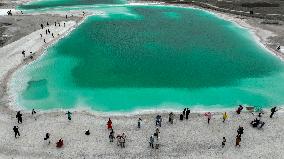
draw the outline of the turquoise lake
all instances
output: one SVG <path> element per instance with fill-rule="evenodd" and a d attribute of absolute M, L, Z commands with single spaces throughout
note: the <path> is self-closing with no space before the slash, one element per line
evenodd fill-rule
<path fill-rule="evenodd" d="M 105 9 L 107 16 L 91 16 L 70 34 L 48 49 L 44 56 L 38 60 L 16 72 L 12 80 L 12 84 L 16 93 L 16 101 L 18 105 L 30 109 L 66 109 L 82 107 L 90 108 L 95 111 L 108 112 L 127 112 L 139 109 L 163 109 L 167 108 L 178 109 L 185 107 L 200 109 L 208 109 L 233 108 L 240 104 L 267 107 L 284 104 L 284 63 L 259 45 L 253 38 L 249 31 L 232 23 L 219 18 L 212 14 L 198 9 L 160 6 L 124 6 L 114 7 Z M 87 3 L 92 1 L 82 0 Z"/>

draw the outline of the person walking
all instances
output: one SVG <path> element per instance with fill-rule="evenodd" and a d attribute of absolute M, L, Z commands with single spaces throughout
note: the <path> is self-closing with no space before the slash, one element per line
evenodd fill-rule
<path fill-rule="evenodd" d="M 223 124 L 228 117 L 227 113 L 225 111 L 223 114 Z"/>
<path fill-rule="evenodd" d="M 43 30 L 44 25 L 43 27 L 43 24 L 40 25 Z"/>
<path fill-rule="evenodd" d="M 270 118 L 272 118 L 274 114 L 277 110 L 276 111 L 276 107 L 273 107 L 271 110 Z"/>
<path fill-rule="evenodd" d="M 151 148 L 154 148 L 154 136 L 152 135 L 151 134 L 149 143 Z"/>
<path fill-rule="evenodd" d="M 223 137 L 222 146 L 223 149 L 225 147 L 226 139 L 227 138 Z"/>
<path fill-rule="evenodd" d="M 19 110 L 16 115 L 17 120 L 18 118 L 18 123 L 22 123 L 22 115 Z"/>
<path fill-rule="evenodd" d="M 67 115 L 69 121 L 71 121 L 72 118 L 71 117 L 72 113 L 69 111 L 66 112 L 68 113 L 64 113 Z"/>
<path fill-rule="evenodd" d="M 140 117 L 138 120 L 138 128 L 141 128 L 141 124 L 142 120 Z"/>
<path fill-rule="evenodd" d="M 18 126 L 14 126 L 13 130 L 15 134 L 15 138 L 17 138 L 17 135 L 20 136 L 19 129 L 19 127 Z"/>
<path fill-rule="evenodd" d="M 35 120 L 37 120 L 36 117 L 36 112 L 33 108 L 32 110 L 32 116 L 33 116 Z"/>

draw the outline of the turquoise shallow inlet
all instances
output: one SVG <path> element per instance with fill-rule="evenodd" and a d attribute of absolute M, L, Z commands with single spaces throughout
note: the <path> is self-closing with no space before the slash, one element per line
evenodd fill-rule
<path fill-rule="evenodd" d="M 46 54 L 38 60 L 16 72 L 12 80 L 17 104 L 28 109 L 36 108 L 45 110 L 58 108 L 71 109 L 69 108 L 88 107 L 95 111 L 114 112 L 127 112 L 139 109 L 159 109 L 164 108 L 179 109 L 184 107 L 209 109 L 216 108 L 232 108 L 239 104 L 245 104 L 266 107 L 284 104 L 284 65 L 280 60 L 256 43 L 248 31 L 230 22 L 221 19 L 207 12 L 198 9 L 158 6 L 125 6 L 120 8 L 121 12 L 117 11 L 119 7 L 112 7 L 117 12 L 111 12 L 109 8 L 106 16 L 91 16 L 69 35 L 47 50 Z"/>

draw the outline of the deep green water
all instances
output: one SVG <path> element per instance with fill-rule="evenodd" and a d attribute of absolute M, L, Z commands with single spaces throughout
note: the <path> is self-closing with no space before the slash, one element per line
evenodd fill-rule
<path fill-rule="evenodd" d="M 172 7 L 156 7 L 127 6 L 123 7 L 113 7 L 106 12 L 107 16 L 94 16 L 90 17 L 67 37 L 48 49 L 45 56 L 28 66 L 15 73 L 12 83 L 14 88 L 18 92 L 16 97 L 18 104 L 27 108 L 45 109 L 60 108 L 89 107 L 97 111 L 132 111 L 138 109 L 146 109 L 169 108 L 179 109 L 183 107 L 208 108 L 230 108 L 240 104 L 246 104 L 265 107 L 284 104 L 284 66 L 282 62 L 257 44 L 248 31 L 233 24 L 201 10 Z"/>

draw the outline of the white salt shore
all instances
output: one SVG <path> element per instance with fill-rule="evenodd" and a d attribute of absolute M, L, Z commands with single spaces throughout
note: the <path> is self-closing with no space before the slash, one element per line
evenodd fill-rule
<path fill-rule="evenodd" d="M 127 136 L 126 141 L 126 148 L 121 148 L 116 145 L 116 141 L 111 144 L 108 139 L 109 132 L 106 128 L 106 124 L 108 117 L 93 115 L 87 112 L 73 112 L 73 120 L 68 122 L 65 112 L 54 112 L 52 113 L 43 113 L 37 114 L 37 121 L 32 117 L 31 113 L 24 113 L 23 118 L 23 124 L 17 124 L 15 114 L 10 114 L 8 119 L 0 118 L 0 124 L 1 128 L 0 135 L 0 158 L 44 158 L 48 159 L 59 158 L 155 158 L 226 158 L 234 159 L 253 158 L 280 158 L 284 155 L 283 114 L 278 112 L 271 120 L 267 111 L 261 119 L 266 123 L 262 129 L 252 128 L 249 123 L 256 117 L 250 113 L 244 112 L 238 115 L 234 112 L 229 113 L 229 119 L 224 124 L 222 121 L 222 116 L 219 112 L 214 114 L 209 126 L 205 117 L 201 114 L 190 114 L 189 120 L 179 121 L 177 113 L 173 126 L 168 121 L 168 114 L 162 114 L 163 120 L 159 141 L 161 145 L 159 149 L 154 149 L 150 148 L 148 143 L 150 135 L 154 133 L 156 128 L 155 123 L 155 114 L 140 114 L 132 116 L 112 116 L 113 127 L 116 135 L 124 132 Z M 237 129 L 239 125 L 244 126 L 244 133 L 242 136 L 241 147 L 235 147 L 235 137 L 237 134 Z M 18 125 L 21 136 L 15 140 L 12 128 L 14 125 Z M 49 146 L 43 139 L 46 132 L 50 133 L 51 144 Z M 61 137 L 64 141 L 64 148 L 56 148 L 55 144 Z M 142 125 L 141 129 L 137 129 L 137 121 L 139 117 L 142 118 Z M 221 148 L 222 137 L 226 137 L 227 141 L 226 146 Z M 92 135 L 88 136 L 83 132 L 89 128 Z"/>

